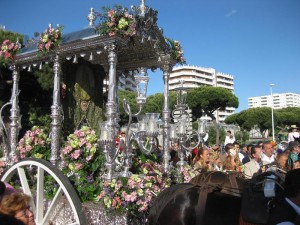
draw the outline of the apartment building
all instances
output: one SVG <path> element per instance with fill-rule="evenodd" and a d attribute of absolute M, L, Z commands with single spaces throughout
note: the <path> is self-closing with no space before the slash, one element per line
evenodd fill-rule
<path fill-rule="evenodd" d="M 188 66 L 179 66 L 174 68 L 170 74 L 169 87 L 170 90 L 174 90 L 176 88 L 180 85 L 179 81 L 184 79 L 184 87 L 189 88 L 195 88 L 204 85 L 212 86 L 217 87 L 222 87 L 230 90 L 234 93 L 234 79 L 232 75 L 223 73 L 217 71 L 213 68 L 209 68 L 194 66 Z M 222 123 L 227 116 L 231 115 L 235 112 L 235 108 L 228 107 L 223 111 L 220 110 L 215 112 L 215 115 L 218 122 Z M 205 119 L 210 120 L 210 117 L 204 117 Z"/>
<path fill-rule="evenodd" d="M 290 107 L 300 107 L 300 94 L 290 93 L 286 93 L 276 94 L 274 93 L 272 98 L 272 95 L 268 95 L 255 97 L 249 97 L 248 100 L 248 108 L 267 107 L 272 107 L 272 100 L 273 98 L 273 105 L 274 109 L 280 109 Z"/>
<path fill-rule="evenodd" d="M 136 84 L 133 76 L 126 76 L 123 74 L 122 74 L 118 76 L 118 90 L 128 90 L 136 92 L 137 90 Z M 108 91 L 108 87 L 109 83 L 108 78 L 105 78 L 103 81 L 103 93 L 106 93 Z"/>

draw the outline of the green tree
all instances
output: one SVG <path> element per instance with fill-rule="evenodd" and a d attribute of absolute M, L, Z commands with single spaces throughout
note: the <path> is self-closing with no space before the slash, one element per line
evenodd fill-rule
<path fill-rule="evenodd" d="M 193 116 L 197 118 L 202 116 L 202 111 L 211 118 L 214 125 L 216 129 L 216 144 L 219 144 L 220 138 L 219 130 L 217 126 L 216 119 L 213 113 L 217 110 L 224 110 L 228 107 L 232 107 L 237 108 L 239 104 L 238 98 L 229 90 L 224 88 L 218 87 L 206 86 L 202 86 L 197 88 L 191 89 L 188 93 L 188 101 L 189 105 L 192 110 Z"/>
<path fill-rule="evenodd" d="M 236 115 L 234 114 L 230 116 L 225 119 L 225 123 L 229 124 L 235 123 L 239 125 L 243 130 L 249 131 L 256 125 L 259 129 L 261 133 L 267 129 L 271 130 L 272 125 L 271 114 L 271 108 L 269 107 L 263 107 L 259 108 L 252 108 L 245 110 L 244 110 L 237 114 Z M 274 111 L 274 121 L 276 125 L 276 122 L 277 115 Z"/>
<path fill-rule="evenodd" d="M 123 105 L 124 100 L 125 98 L 128 104 L 129 104 L 132 114 L 134 114 L 138 112 L 138 108 L 139 108 L 136 102 L 136 93 L 131 91 L 125 90 L 119 90 L 118 93 L 118 97 L 119 101 L 118 103 L 119 109 L 120 123 L 121 127 L 122 125 L 126 125 L 128 123 L 128 119 L 129 117 L 125 111 Z"/>

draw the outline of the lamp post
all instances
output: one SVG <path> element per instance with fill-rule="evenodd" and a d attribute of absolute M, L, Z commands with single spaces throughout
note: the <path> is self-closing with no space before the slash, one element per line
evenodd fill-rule
<path fill-rule="evenodd" d="M 271 108 L 272 124 L 272 140 L 275 141 L 274 125 L 274 111 L 273 98 L 272 87 L 276 84 L 270 84 L 271 101 Z"/>

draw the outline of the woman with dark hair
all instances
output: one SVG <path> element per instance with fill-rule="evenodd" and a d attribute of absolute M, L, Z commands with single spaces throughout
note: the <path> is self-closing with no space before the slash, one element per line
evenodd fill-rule
<path fill-rule="evenodd" d="M 200 169 L 205 172 L 207 171 L 211 171 L 210 162 L 209 150 L 207 148 L 201 147 L 198 150 L 197 154 L 193 161 L 194 169 L 198 170 Z"/>

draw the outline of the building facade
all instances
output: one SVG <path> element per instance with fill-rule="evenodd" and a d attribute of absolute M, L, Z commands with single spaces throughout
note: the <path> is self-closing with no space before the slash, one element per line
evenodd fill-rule
<path fill-rule="evenodd" d="M 290 93 L 286 93 L 276 94 L 274 93 L 272 98 L 272 95 L 260 96 L 256 97 L 252 97 L 248 98 L 248 108 L 267 107 L 272 107 L 272 100 L 273 98 L 273 108 L 276 109 L 280 109 L 290 107 L 300 107 L 300 94 Z"/>
<path fill-rule="evenodd" d="M 195 66 L 181 66 L 173 68 L 170 74 L 169 88 L 170 92 L 180 86 L 180 80 L 184 80 L 184 88 L 195 88 L 204 85 L 218 87 L 222 87 L 228 89 L 234 93 L 234 79 L 232 75 L 227 74 L 219 72 L 212 68 L 207 68 Z M 231 115 L 235 112 L 235 108 L 228 107 L 223 111 L 220 110 L 215 112 L 215 117 L 216 115 L 217 122 L 222 123 L 227 116 Z M 204 118 L 208 120 L 212 120 L 206 116 Z"/>

